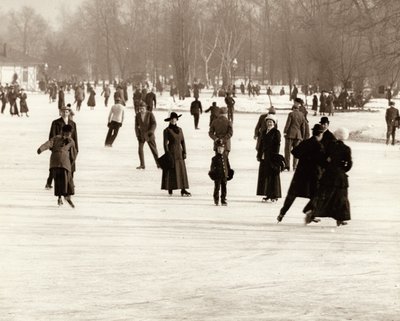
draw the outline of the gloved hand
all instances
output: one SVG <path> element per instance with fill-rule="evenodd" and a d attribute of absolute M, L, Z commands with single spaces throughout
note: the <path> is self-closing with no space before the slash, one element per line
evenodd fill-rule
<path fill-rule="evenodd" d="M 41 154 L 41 151 L 39 147 L 37 150 L 37 154 Z"/>
<path fill-rule="evenodd" d="M 186 153 L 183 153 L 182 156 L 185 161 L 186 158 Z"/>

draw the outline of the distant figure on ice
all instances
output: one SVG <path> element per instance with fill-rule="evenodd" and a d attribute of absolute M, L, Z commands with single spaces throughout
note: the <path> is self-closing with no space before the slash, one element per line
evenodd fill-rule
<path fill-rule="evenodd" d="M 231 138 L 233 134 L 233 130 L 231 122 L 226 118 L 227 111 L 227 107 L 220 107 L 218 116 L 212 123 L 209 130 L 209 138 L 213 139 L 214 143 L 213 147 L 214 151 L 217 151 L 217 142 L 221 141 L 224 145 L 224 151 L 228 156 L 231 149 Z"/>
<path fill-rule="evenodd" d="M 347 173 L 352 167 L 351 149 L 342 142 L 348 138 L 348 129 L 340 128 L 335 131 L 336 141 L 330 144 L 326 152 L 327 160 L 327 164 L 320 180 L 318 189 L 315 197 L 312 201 L 312 209 L 306 213 L 306 223 L 311 222 L 314 217 L 330 217 L 336 220 L 336 226 L 347 225 L 347 221 L 351 219 L 350 210 L 350 206 L 348 198 L 348 188 L 349 186 Z"/>
<path fill-rule="evenodd" d="M 153 109 L 156 109 L 157 102 L 156 97 L 155 90 L 153 87 L 152 90 L 146 94 L 146 96 L 144 99 L 145 102 L 147 106 L 147 110 L 152 113 Z"/>
<path fill-rule="evenodd" d="M 58 93 L 58 108 L 59 110 L 64 107 L 65 107 L 65 100 L 64 87 L 62 86 L 61 85 Z"/>
<path fill-rule="evenodd" d="M 93 110 L 96 104 L 95 99 L 96 92 L 95 91 L 93 87 L 90 87 L 88 88 L 89 92 L 89 97 L 87 103 L 87 105 L 91 108 L 89 109 Z"/>
<path fill-rule="evenodd" d="M 177 126 L 177 121 L 182 115 L 178 116 L 175 112 L 171 112 L 170 117 L 166 118 L 165 121 L 169 122 L 169 126 L 163 130 L 164 152 L 171 157 L 172 163 L 171 168 L 163 169 L 162 176 L 161 190 L 168 190 L 168 194 L 171 196 L 173 194 L 173 190 L 180 189 L 182 197 L 190 197 L 191 193 L 187 191 L 189 187 L 188 179 L 185 162 L 186 156 L 186 147 L 183 132 L 181 128 Z"/>
<path fill-rule="evenodd" d="M 399 111 L 398 109 L 393 106 L 395 106 L 395 102 L 394 101 L 390 101 L 389 103 L 389 107 L 386 111 L 385 118 L 387 126 L 386 141 L 386 145 L 388 145 L 390 140 L 390 136 L 392 136 L 392 145 L 395 145 L 395 138 L 396 128 L 398 128 L 400 124 L 400 120 Z"/>
<path fill-rule="evenodd" d="M 111 107 L 108 118 L 108 121 L 107 125 L 109 129 L 105 140 L 105 147 L 111 147 L 115 140 L 118 134 L 119 129 L 122 125 L 124 118 L 124 107 L 121 103 L 121 99 L 117 98 L 115 104 Z"/>
<path fill-rule="evenodd" d="M 49 140 L 54 137 L 62 133 L 62 128 L 66 125 L 70 125 L 72 129 L 71 132 L 71 137 L 74 141 L 75 144 L 76 154 L 79 152 L 78 143 L 77 132 L 77 128 L 76 123 L 72 120 L 71 115 L 71 105 L 68 103 L 66 107 L 61 108 L 60 113 L 61 117 L 57 119 L 52 122 L 49 134 Z M 51 184 L 53 179 L 52 173 L 50 170 L 45 187 L 47 190 L 52 188 Z M 71 170 L 72 176 L 75 171 L 75 161 L 72 165 Z"/>
<path fill-rule="evenodd" d="M 312 137 L 302 142 L 297 146 L 293 148 L 292 153 L 295 158 L 300 160 L 298 166 L 294 174 L 282 208 L 277 218 L 277 222 L 281 222 L 283 218 L 297 197 L 309 198 L 311 201 L 316 194 L 319 179 L 320 179 L 322 167 L 324 165 L 325 157 L 324 149 L 320 141 L 322 140 L 323 132 L 323 127 L 319 124 L 315 124 L 312 130 Z M 307 213 L 312 207 L 310 201 L 306 206 L 302 212 Z"/>
<path fill-rule="evenodd" d="M 85 92 L 82 86 L 84 85 L 77 85 L 77 87 L 75 89 L 75 100 L 77 105 L 76 107 L 76 111 L 80 111 L 81 106 L 83 101 L 84 101 L 85 97 Z"/>
<path fill-rule="evenodd" d="M 209 108 L 205 110 L 205 114 L 206 113 L 210 112 L 210 117 L 209 126 L 211 126 L 211 124 L 213 121 L 213 120 L 217 118 L 219 114 L 219 107 L 218 107 L 216 102 L 212 102 L 212 104 Z"/>
<path fill-rule="evenodd" d="M 1 111 L 2 115 L 4 112 L 5 108 L 8 101 L 7 102 L 7 97 L 6 88 L 2 86 L 0 86 L 0 100 L 2 104 Z"/>
<path fill-rule="evenodd" d="M 202 109 L 202 105 L 200 101 L 199 102 L 198 97 L 195 97 L 195 100 L 191 103 L 190 110 L 191 115 L 194 117 L 194 126 L 197 131 L 199 129 L 198 124 L 199 124 L 200 114 L 202 114 L 203 110 Z"/>
<path fill-rule="evenodd" d="M 291 93 L 290 100 L 294 100 L 293 101 L 297 98 L 298 93 L 298 89 L 295 84 L 293 87 L 293 89 Z"/>
<path fill-rule="evenodd" d="M 20 100 L 20 112 L 22 117 L 25 112 L 26 117 L 29 117 L 28 113 L 29 109 L 27 103 L 27 95 L 24 90 L 22 87 L 18 96 Z"/>
<path fill-rule="evenodd" d="M 312 105 L 312 109 L 314 112 L 314 116 L 317 116 L 318 106 L 318 99 L 317 95 L 314 94 L 313 96 Z"/>
<path fill-rule="evenodd" d="M 11 85 L 9 90 L 7 98 L 10 104 L 10 113 L 13 117 L 13 115 L 17 115 L 19 118 L 20 116 L 17 105 L 17 100 L 18 94 L 17 89 L 15 85 Z"/>
<path fill-rule="evenodd" d="M 60 207 L 63 203 L 61 197 L 64 196 L 65 200 L 69 203 L 71 207 L 75 207 L 71 199 L 71 195 L 74 195 L 74 185 L 72 171 L 72 167 L 75 161 L 77 153 L 74 140 L 71 138 L 72 126 L 68 125 L 64 125 L 62 129 L 61 135 L 57 135 L 52 138 L 43 144 L 38 148 L 37 153 L 40 154 L 47 149 L 51 150 L 50 165 L 50 171 L 55 181 L 54 195 L 58 197 L 58 204 Z"/>
<path fill-rule="evenodd" d="M 143 148 L 146 141 L 148 145 L 155 160 L 157 167 L 159 167 L 158 162 L 158 153 L 155 138 L 155 130 L 157 125 L 155 117 L 151 111 L 146 110 L 146 104 L 143 102 L 141 102 L 139 108 L 139 113 L 136 114 L 135 119 L 135 131 L 138 142 L 138 152 L 140 161 L 140 165 L 135 169 L 145 169 L 144 153 Z"/>
<path fill-rule="evenodd" d="M 228 110 L 228 120 L 232 123 L 233 123 L 233 119 L 234 109 L 235 101 L 229 92 L 226 93 L 225 102 L 226 103 Z"/>
<path fill-rule="evenodd" d="M 280 96 L 285 95 L 285 91 L 283 86 L 280 91 Z"/>
<path fill-rule="evenodd" d="M 208 174 L 210 178 L 214 181 L 214 193 L 213 191 L 214 204 L 218 207 L 220 198 L 222 206 L 227 206 L 226 195 L 227 197 L 227 181 L 233 178 L 233 170 L 231 169 L 228 157 L 224 151 L 224 145 L 220 139 L 217 143 L 217 148 L 216 155 L 212 158 L 211 163 L 210 170 Z M 219 194 L 221 189 L 221 195 Z"/>
<path fill-rule="evenodd" d="M 263 201 L 271 200 L 273 202 L 277 201 L 281 196 L 281 190 L 280 173 L 283 168 L 280 164 L 284 164 L 284 158 L 279 153 L 281 139 L 281 135 L 278 129 L 275 127 L 276 119 L 274 115 L 270 114 L 264 118 L 265 125 L 263 130 L 260 134 L 260 142 L 257 151 L 257 161 L 260 162 L 259 166 L 257 188 L 257 195 L 260 195 L 264 196 Z"/>
<path fill-rule="evenodd" d="M 111 94 L 111 91 L 109 86 L 108 84 L 104 86 L 101 95 L 104 95 L 105 102 L 104 100 L 105 107 L 108 107 L 108 101 Z"/>

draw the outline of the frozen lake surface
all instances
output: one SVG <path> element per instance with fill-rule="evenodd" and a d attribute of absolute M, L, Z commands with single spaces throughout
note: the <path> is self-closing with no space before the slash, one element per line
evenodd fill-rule
<path fill-rule="evenodd" d="M 183 128 L 188 152 L 187 162 L 191 198 L 181 198 L 178 192 L 171 198 L 161 189 L 161 171 L 156 168 L 149 149 L 145 146 L 146 171 L 135 170 L 139 164 L 134 126 L 133 108 L 126 109 L 126 119 L 112 148 L 104 148 L 108 110 L 103 105 L 98 91 L 96 108 L 91 112 L 85 105 L 76 116 L 80 152 L 77 159 L 75 210 L 66 205 L 58 208 L 52 191 L 45 190 L 50 153 L 36 154 L 36 149 L 47 139 L 51 121 L 58 117 L 57 105 L 48 103 L 47 95 L 30 95 L 27 100 L 31 110 L 29 118 L 13 118 L 7 113 L 0 116 L 0 178 L 0 321 L 41 321 L 188 320 L 192 321 L 325 320 L 400 321 L 400 196 L 399 146 L 347 141 L 353 152 L 354 167 L 349 173 L 352 219 L 347 226 L 337 228 L 334 220 L 324 218 L 320 224 L 304 226 L 302 209 L 307 200 L 298 198 L 282 222 L 275 224 L 283 199 L 274 204 L 261 202 L 261 198 L 255 195 L 258 169 L 253 132 L 259 114 L 235 114 L 234 131 L 230 160 L 235 172 L 235 178 L 228 183 L 228 207 L 214 207 L 212 199 L 213 184 L 207 175 L 212 155 L 212 140 L 207 136 L 209 114 L 202 114 L 199 131 L 194 131 L 193 118 L 185 111 L 178 124 Z M 377 113 L 336 114 L 331 120 L 332 129 L 344 125 L 354 130 L 368 125 L 384 136 L 384 110 Z M 156 135 L 160 156 L 162 152 L 162 130 L 167 124 L 162 121 L 169 115 L 166 110 L 157 110 L 155 114 L 158 124 Z M 281 174 L 283 196 L 285 196 L 293 173 L 285 172 Z M 279 129 L 285 125 L 287 111 L 278 112 Z M 171 98 L 166 95 L 160 99 L 160 106 L 172 107 Z M 320 118 L 309 116 L 311 127 Z"/>

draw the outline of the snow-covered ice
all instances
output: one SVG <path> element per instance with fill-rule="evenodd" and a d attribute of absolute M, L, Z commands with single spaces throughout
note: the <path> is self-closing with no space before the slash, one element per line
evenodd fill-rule
<path fill-rule="evenodd" d="M 162 155 L 162 130 L 169 110 L 185 110 L 178 123 L 184 131 L 188 152 L 187 161 L 191 198 L 168 197 L 166 191 L 161 191 L 161 171 L 156 168 L 149 149 L 145 146 L 146 171 L 135 170 L 139 164 L 132 107 L 126 110 L 126 119 L 112 148 L 104 148 L 108 108 L 104 107 L 98 90 L 96 108 L 91 112 L 85 105 L 75 118 L 78 128 L 80 152 L 77 159 L 75 210 L 65 205 L 58 209 L 53 192 L 43 189 L 48 173 L 49 151 L 37 156 L 36 149 L 47 139 L 51 121 L 58 117 L 57 105 L 48 103 L 47 95 L 29 94 L 30 118 L 13 118 L 7 113 L 0 116 L 0 258 L 0 321 L 160 320 L 189 321 L 322 320 L 400 320 L 400 252 L 399 147 L 366 142 L 347 141 L 353 152 L 354 168 L 349 172 L 352 219 L 347 226 L 336 228 L 334 220 L 324 218 L 320 224 L 304 226 L 301 211 L 307 200 L 297 199 L 281 224 L 275 223 L 283 198 L 276 204 L 264 203 L 255 195 L 258 169 L 253 132 L 259 113 L 236 113 L 230 160 L 236 176 L 228 184 L 228 207 L 214 207 L 212 200 L 213 183 L 207 175 L 212 155 L 212 143 L 207 133 L 209 114 L 201 115 L 199 132 L 194 130 L 193 119 L 187 111 L 190 100 L 174 104 L 169 96 L 158 97 L 161 110 L 155 110 L 158 127 L 156 133 L 159 151 Z M 384 109 L 374 113 L 337 113 L 331 120 L 332 130 L 342 125 L 354 132 L 363 128 L 374 128 L 367 135 L 381 140 L 385 135 Z M 239 98 L 237 104 L 263 112 L 268 104 L 265 95 L 255 99 Z M 282 103 L 282 110 L 278 107 L 279 127 L 283 128 L 290 103 Z M 293 173 L 283 172 L 281 176 L 284 197 Z M 205 109 L 215 99 L 200 97 Z M 320 119 L 309 115 L 311 126 Z M 67 102 L 72 100 L 72 95 L 67 95 Z"/>

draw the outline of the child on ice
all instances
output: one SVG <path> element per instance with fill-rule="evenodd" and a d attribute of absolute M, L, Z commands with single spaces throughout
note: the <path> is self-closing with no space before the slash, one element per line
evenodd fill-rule
<path fill-rule="evenodd" d="M 214 199 L 214 203 L 217 207 L 219 204 L 219 193 L 221 189 L 221 195 L 220 197 L 222 206 L 227 206 L 226 198 L 227 192 L 227 181 L 232 179 L 234 171 L 231 169 L 227 155 L 224 153 L 225 147 L 222 141 L 220 139 L 217 143 L 217 148 L 216 155 L 212 158 L 211 163 L 209 174 L 210 178 L 214 181 L 214 191 L 213 195 Z"/>

